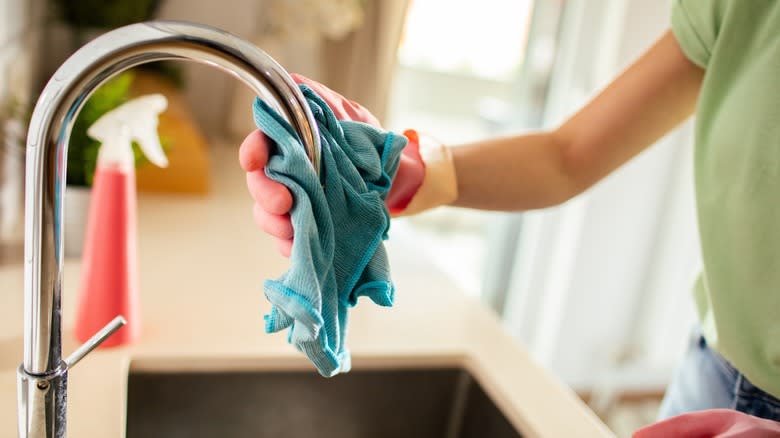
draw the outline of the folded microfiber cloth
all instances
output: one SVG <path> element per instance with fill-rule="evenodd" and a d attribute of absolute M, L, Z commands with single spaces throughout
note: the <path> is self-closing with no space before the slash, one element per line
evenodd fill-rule
<path fill-rule="evenodd" d="M 266 297 L 272 304 L 272 311 L 265 317 L 266 331 L 270 333 L 289 328 L 288 341 L 293 344 L 311 360 L 322 375 L 328 377 L 350 370 L 350 355 L 345 343 L 349 307 L 353 307 L 360 296 L 368 296 L 375 304 L 392 307 L 394 295 L 386 253 L 382 241 L 387 238 L 390 218 L 384 202 L 399 164 L 401 153 L 407 142 L 406 137 L 381 130 L 364 123 L 338 120 L 325 102 L 307 86 L 301 84 L 300 88 L 306 98 L 317 122 L 321 144 L 321 177 L 317 176 L 294 129 L 280 116 L 260 99 L 255 100 L 253 109 L 256 125 L 276 143 L 276 150 L 270 158 L 265 170 L 267 175 L 290 189 L 294 200 L 290 214 L 295 234 L 289 270 L 276 280 L 267 280 L 264 285 Z"/>

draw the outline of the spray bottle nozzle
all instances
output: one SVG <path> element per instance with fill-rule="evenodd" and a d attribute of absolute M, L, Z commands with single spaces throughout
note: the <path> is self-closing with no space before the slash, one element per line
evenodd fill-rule
<path fill-rule="evenodd" d="M 168 161 L 160 143 L 157 131 L 159 114 L 167 108 L 167 100 L 162 94 L 152 94 L 133 99 L 106 113 L 87 130 L 88 135 L 102 143 L 98 159 L 99 164 L 114 163 L 124 165 L 132 165 L 132 158 L 131 141 L 137 141 L 143 153 L 151 162 L 160 167 L 167 167 Z"/>

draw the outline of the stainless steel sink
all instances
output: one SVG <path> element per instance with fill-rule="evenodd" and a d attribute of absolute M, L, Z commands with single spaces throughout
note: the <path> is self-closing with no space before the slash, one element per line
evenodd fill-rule
<path fill-rule="evenodd" d="M 327 380 L 312 372 L 285 371 L 197 372 L 177 373 L 167 372 L 131 371 L 128 384 L 127 419 L 127 438 L 195 438 L 208 437 L 231 438 L 256 437 L 423 438 L 520 437 L 499 409 L 466 371 L 456 368 L 434 369 L 357 370 Z"/>

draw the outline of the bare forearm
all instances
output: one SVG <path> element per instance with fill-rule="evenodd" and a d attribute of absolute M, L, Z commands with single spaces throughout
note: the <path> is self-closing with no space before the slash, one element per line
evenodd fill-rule
<path fill-rule="evenodd" d="M 693 113 L 704 72 L 685 57 L 671 32 L 667 32 L 655 45 L 597 96 L 556 130 L 550 132 L 490 140 L 452 148 L 459 195 L 454 205 L 465 207 L 495 210 L 522 210 L 548 207 L 562 202 L 582 192 L 645 149 Z"/>
<path fill-rule="evenodd" d="M 512 211 L 542 208 L 558 204 L 575 195 L 575 188 L 565 170 L 561 152 L 563 145 L 558 141 L 553 133 L 537 133 L 526 135 L 494 139 L 456 147 L 452 149 L 458 185 L 458 197 L 453 205 L 463 207 L 489 210 Z"/>

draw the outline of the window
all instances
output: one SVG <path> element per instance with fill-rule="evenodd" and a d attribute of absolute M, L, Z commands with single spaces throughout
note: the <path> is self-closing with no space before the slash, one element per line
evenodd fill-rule
<path fill-rule="evenodd" d="M 404 32 L 398 54 L 398 64 L 390 100 L 387 126 L 394 130 L 414 128 L 433 136 L 451 146 L 493 136 L 511 129 L 516 130 L 524 119 L 517 116 L 527 107 L 523 102 L 522 75 L 529 35 L 533 0 L 484 0 L 480 2 L 465 0 L 412 0 L 407 15 Z M 490 234 L 496 219 L 495 214 L 457 209 L 443 208 L 394 223 L 394 239 L 408 239 L 422 250 L 467 293 L 477 295 L 482 289 Z"/>

